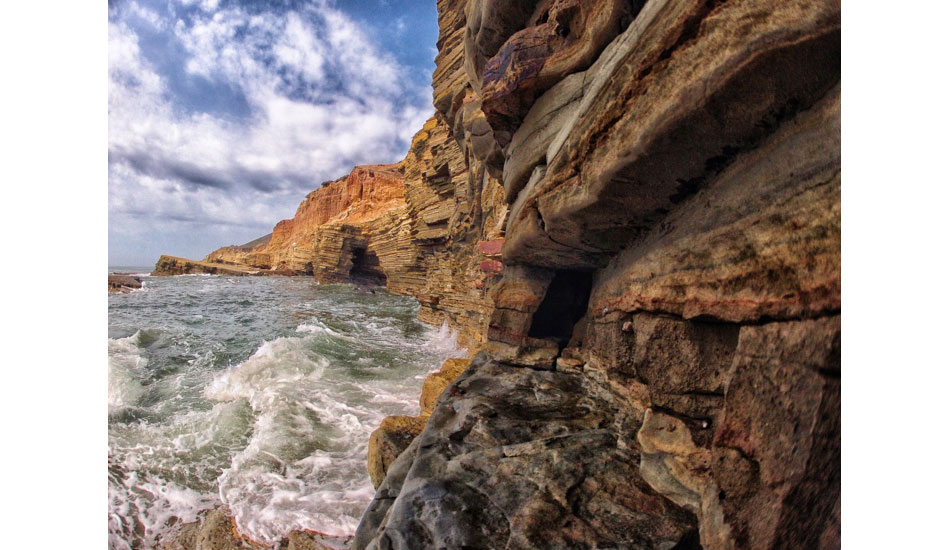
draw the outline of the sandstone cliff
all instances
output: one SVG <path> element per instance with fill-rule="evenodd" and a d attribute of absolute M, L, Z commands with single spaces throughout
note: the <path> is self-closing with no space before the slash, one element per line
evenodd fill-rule
<path fill-rule="evenodd" d="M 443 369 L 422 399 L 423 415 L 387 420 L 374 436 L 369 465 L 379 489 L 354 538 L 353 549 L 498 548 L 836 548 L 840 544 L 840 7 L 837 1 L 693 0 L 438 0 L 440 35 L 433 84 L 435 115 L 415 137 L 405 160 L 396 165 L 365 167 L 308 195 L 294 219 L 279 223 L 270 242 L 237 261 L 248 269 L 287 269 L 323 280 L 379 283 L 394 293 L 417 296 L 423 321 L 450 324 L 476 355 L 470 365 Z"/>
<path fill-rule="evenodd" d="M 505 196 L 494 208 L 510 210 L 503 229 L 502 280 L 493 285 L 486 344 L 467 370 L 442 393 L 423 430 L 391 464 L 356 535 L 353 548 L 835 548 L 840 544 L 840 14 L 838 2 L 550 0 L 510 3 L 481 0 L 439 0 L 440 36 L 434 87 L 435 105 L 458 143 L 471 180 L 484 190 L 501 184 Z"/>
<path fill-rule="evenodd" d="M 155 272 L 165 274 L 196 272 L 275 274 L 311 275 L 321 281 L 384 285 L 392 293 L 417 297 L 421 303 L 420 319 L 433 324 L 445 323 L 458 332 L 461 345 L 474 348 L 484 343 L 491 302 L 487 293 L 501 275 L 500 251 L 507 210 L 498 180 L 474 180 L 469 167 L 476 162 L 463 155 L 446 122 L 433 116 L 415 136 L 405 159 L 394 165 L 357 166 L 348 176 L 327 183 L 307 196 L 292 219 L 279 222 L 266 242 L 220 248 L 207 256 L 203 263 L 179 259 L 173 264 L 161 259 Z"/>
<path fill-rule="evenodd" d="M 272 233 L 241 245 L 234 245 L 223 247 L 214 251 L 206 256 L 203 261 L 209 263 L 221 263 L 237 265 L 247 265 L 255 267 L 261 267 L 256 264 L 264 264 L 250 255 L 257 253 L 267 245 L 272 237 Z"/>

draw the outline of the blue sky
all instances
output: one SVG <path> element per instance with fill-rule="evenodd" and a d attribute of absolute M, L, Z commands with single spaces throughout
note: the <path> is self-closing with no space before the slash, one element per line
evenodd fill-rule
<path fill-rule="evenodd" d="M 405 155 L 411 137 L 432 113 L 430 84 L 437 36 L 436 0 L 319 0 L 305 1 L 163 0 L 116 0 L 109 3 L 109 265 L 152 265 L 162 253 L 199 259 L 217 247 L 246 242 L 269 232 L 276 222 L 292 216 L 301 199 L 322 183 L 346 174 L 356 164 L 396 162 Z"/>

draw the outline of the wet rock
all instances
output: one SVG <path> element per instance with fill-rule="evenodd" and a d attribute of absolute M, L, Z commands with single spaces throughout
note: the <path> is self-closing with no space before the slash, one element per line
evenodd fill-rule
<path fill-rule="evenodd" d="M 288 538 L 287 550 L 334 550 L 334 547 L 326 544 L 320 541 L 322 536 L 301 531 L 292 531 Z"/>
<path fill-rule="evenodd" d="M 162 545 L 162 550 L 195 550 L 197 543 L 197 537 L 201 526 L 201 522 L 192 522 L 181 526 L 178 531 L 176 536 Z"/>
<path fill-rule="evenodd" d="M 468 359 L 450 358 L 444 362 L 439 371 L 428 375 L 425 380 L 420 398 L 421 416 L 429 416 L 433 410 L 437 400 L 447 386 L 457 378 L 468 366 L 470 362 Z"/>
<path fill-rule="evenodd" d="M 625 413 L 616 395 L 580 374 L 505 367 L 481 355 L 448 389 L 415 444 L 418 448 L 414 458 L 407 454 L 400 458 L 403 467 L 389 474 L 357 531 L 353 549 L 461 547 L 482 548 L 520 548 L 671 547 L 695 530 L 695 518 L 687 511 L 658 495 L 636 475 L 638 451 L 620 444 L 621 434 L 636 429 L 639 419 Z"/>
<path fill-rule="evenodd" d="M 162 550 L 331 550 L 341 550 L 347 547 L 352 537 L 329 535 L 313 531 L 293 531 L 278 544 L 266 544 L 249 539 L 238 530 L 234 519 L 225 505 L 201 513 L 199 521 L 182 525 L 174 536 L 162 544 Z"/>
<path fill-rule="evenodd" d="M 109 293 L 126 293 L 142 288 L 142 279 L 139 277 L 124 275 L 118 275 L 110 274 L 108 277 L 108 289 Z"/>
<path fill-rule="evenodd" d="M 369 474 L 374 486 L 378 488 L 391 464 L 409 445 L 412 441 L 422 430 L 425 424 L 425 418 L 406 416 L 391 416 L 384 418 L 379 427 L 370 436 L 367 461 Z"/>
<path fill-rule="evenodd" d="M 207 513 L 202 522 L 195 539 L 195 550 L 234 550 L 255 548 L 260 549 L 267 548 L 263 545 L 253 545 L 241 537 L 238 532 L 233 518 L 229 514 L 227 508 L 219 507 Z"/>

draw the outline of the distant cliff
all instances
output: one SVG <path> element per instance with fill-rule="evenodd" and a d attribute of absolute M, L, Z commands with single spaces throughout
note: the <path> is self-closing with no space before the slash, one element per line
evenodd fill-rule
<path fill-rule="evenodd" d="M 668 548 L 687 549 L 838 548 L 840 541 L 840 8 L 838 1 L 554 0 L 506 3 L 483 0 L 438 0 L 440 34 L 433 83 L 436 114 L 415 137 L 405 161 L 387 167 L 364 167 L 308 195 L 294 219 L 279 223 L 269 243 L 239 254 L 215 252 L 207 260 L 239 263 L 249 268 L 311 273 L 320 280 L 379 283 L 394 293 L 417 296 L 425 322 L 451 324 L 476 356 L 469 366 L 450 364 L 427 386 L 422 416 L 388 419 L 374 435 L 369 464 L 379 491 L 365 514 L 351 548 Z"/>
<path fill-rule="evenodd" d="M 313 276 L 323 282 L 346 282 L 385 285 L 391 293 L 418 297 L 421 305 L 420 319 L 435 324 L 446 323 L 459 334 L 461 344 L 474 347 L 484 343 L 491 306 L 488 291 L 501 274 L 500 252 L 507 208 L 500 183 L 492 182 L 474 186 L 459 147 L 442 118 L 434 117 L 415 135 L 406 158 L 398 164 L 358 166 L 347 176 L 326 184 L 309 194 L 299 206 L 294 218 L 278 222 L 268 240 L 263 238 L 245 245 L 224 247 L 209 254 L 202 262 L 164 257 L 156 266 L 157 274 L 176 274 L 196 272 L 227 274 L 289 274 Z"/>

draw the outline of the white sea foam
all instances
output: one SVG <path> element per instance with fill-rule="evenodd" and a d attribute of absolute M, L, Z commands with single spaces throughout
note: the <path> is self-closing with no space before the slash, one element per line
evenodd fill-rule
<path fill-rule="evenodd" d="M 109 340 L 108 365 L 108 400 L 110 413 L 114 413 L 136 404 L 145 393 L 145 389 L 140 382 L 148 360 L 142 355 L 139 345 L 139 338 L 142 332 L 137 332 L 131 336 L 125 338 Z"/>
<path fill-rule="evenodd" d="M 196 521 L 200 512 L 214 506 L 216 500 L 213 495 L 196 491 L 149 475 L 131 471 L 125 478 L 109 484 L 109 548 L 131 548 L 132 532 L 141 531 L 147 547 L 156 547 L 162 535 L 168 531 L 169 526 L 178 523 L 187 523 Z"/>
<path fill-rule="evenodd" d="M 257 416 L 251 438 L 245 448 L 234 456 L 229 467 L 218 480 L 221 498 L 230 508 L 242 530 L 257 540 L 274 543 L 293 529 L 310 529 L 337 535 L 351 534 L 358 524 L 362 511 L 375 493 L 365 471 L 365 455 L 369 436 L 386 412 L 418 413 L 418 388 L 399 380 L 354 383 L 336 372 L 339 367 L 309 350 L 315 339 L 329 337 L 339 340 L 360 339 L 338 333 L 317 320 L 299 325 L 295 331 L 306 336 L 285 338 L 264 342 L 251 358 L 222 374 L 206 389 L 206 395 L 214 400 L 247 399 Z M 457 353 L 450 346 L 454 339 L 444 331 L 433 331 L 432 337 L 419 345 L 448 353 Z M 382 327 L 366 325 L 367 330 L 378 335 Z"/>
<path fill-rule="evenodd" d="M 235 516 L 240 530 L 255 540 L 274 544 L 296 528 L 341 535 L 353 533 L 374 492 L 364 466 L 369 436 L 387 414 L 419 414 L 418 397 L 424 375 L 448 357 L 464 355 L 451 328 L 424 327 L 411 319 L 412 305 L 387 296 L 372 304 L 350 301 L 345 290 L 326 289 L 327 295 L 306 295 L 278 313 L 282 316 L 297 315 L 302 310 L 314 316 L 282 330 L 280 338 L 270 333 L 249 358 L 222 369 L 237 348 L 247 355 L 247 339 L 260 338 L 250 331 L 236 347 L 221 340 L 227 330 L 207 331 L 218 319 L 240 318 L 248 305 L 228 294 L 222 301 L 215 298 L 233 285 L 219 284 L 226 279 L 172 282 L 152 279 L 158 292 L 142 302 L 146 306 L 168 300 L 154 326 L 162 326 L 160 338 L 155 328 L 123 339 L 110 340 L 110 404 L 129 412 L 110 418 L 110 548 L 124 548 L 123 543 L 138 538 L 146 548 L 155 547 L 177 521 L 192 522 L 200 511 L 224 502 Z M 241 281 L 241 293 L 245 288 L 270 290 L 270 281 Z M 270 294 L 245 298 L 257 306 L 265 295 L 271 308 Z M 110 308 L 130 307 L 126 302 L 110 303 Z M 193 339 L 200 330 L 205 340 Z"/>
<path fill-rule="evenodd" d="M 325 324 L 317 320 L 314 320 L 309 323 L 300 324 L 295 330 L 297 333 L 312 334 L 322 334 L 336 338 L 342 338 L 346 339 L 347 337 L 325 325 Z"/>

